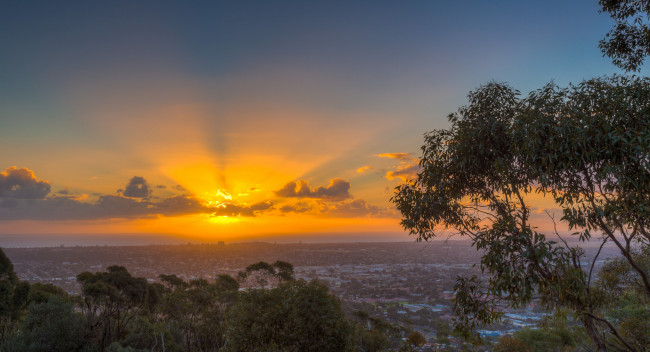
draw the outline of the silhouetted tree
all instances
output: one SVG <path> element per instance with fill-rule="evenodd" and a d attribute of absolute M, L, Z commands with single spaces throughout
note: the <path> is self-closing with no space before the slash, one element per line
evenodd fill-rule
<path fill-rule="evenodd" d="M 537 295 L 548 308 L 567 307 L 576 313 L 599 351 L 605 349 L 609 340 L 603 336 L 609 334 L 625 347 L 625 342 L 598 313 L 598 301 L 591 289 L 592 266 L 582 268 L 582 249 L 550 241 L 531 224 L 530 196 L 541 193 L 554 200 L 563 211 L 562 219 L 581 240 L 589 240 L 593 231 L 604 233 L 603 242 L 613 242 L 639 277 L 645 295 L 650 295 L 648 272 L 638 264 L 632 254 L 633 245 L 649 246 L 650 240 L 650 169 L 648 165 L 650 150 L 650 79 L 614 76 L 589 80 L 566 89 L 550 84 L 521 100 L 517 91 L 504 84 L 491 83 L 469 94 L 469 104 L 450 116 L 451 128 L 426 133 L 420 165 L 422 169 L 415 180 L 399 186 L 392 200 L 403 215 L 402 226 L 421 240 L 429 240 L 448 227 L 471 238 L 475 247 L 483 252 L 480 268 L 491 276 L 485 285 L 476 277 L 459 277 L 455 286 L 456 296 L 454 309 L 457 316 L 456 330 L 466 334 L 478 325 L 495 321 L 500 316 L 495 303 L 505 299 L 513 308 L 526 304 Z"/>
<path fill-rule="evenodd" d="M 648 25 L 648 17 L 650 14 L 650 1 L 646 0 L 600 0 L 601 11 L 609 14 L 616 22 L 613 28 L 600 43 L 600 48 L 604 55 L 610 57 L 615 65 L 627 71 L 636 71 L 640 70 L 644 60 L 650 53 L 650 28 Z"/>

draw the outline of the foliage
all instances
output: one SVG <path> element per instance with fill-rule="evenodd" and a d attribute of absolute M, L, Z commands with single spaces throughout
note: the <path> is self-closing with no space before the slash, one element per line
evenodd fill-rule
<path fill-rule="evenodd" d="M 509 335 L 506 335 L 499 337 L 498 342 L 494 349 L 494 352 L 529 352 L 530 350 L 523 342 Z"/>
<path fill-rule="evenodd" d="M 246 280 L 252 278 L 255 285 L 263 289 L 271 283 L 278 284 L 289 281 L 294 279 L 293 265 L 287 262 L 279 261 L 279 260 L 271 264 L 262 261 L 248 266 L 242 271 L 238 272 L 237 279 L 241 282 L 246 282 Z"/>
<path fill-rule="evenodd" d="M 601 12 L 607 13 L 617 22 L 604 39 L 600 41 L 600 48 L 604 55 L 610 57 L 615 65 L 627 71 L 638 71 L 643 63 L 644 59 L 650 52 L 650 27 L 648 27 L 648 15 L 650 12 L 650 1 L 646 0 L 600 0 Z"/>
<path fill-rule="evenodd" d="M 68 295 L 59 287 L 52 284 L 43 284 L 38 282 L 31 284 L 28 296 L 28 302 L 31 304 L 35 304 L 47 302 L 51 297 L 57 297 L 68 298 Z"/>
<path fill-rule="evenodd" d="M 225 312 L 232 306 L 237 298 L 238 283 L 233 278 L 226 275 L 219 276 L 213 285 L 206 280 L 200 279 L 192 280 L 188 283 L 172 275 L 160 275 L 164 280 L 172 283 L 163 298 L 162 307 L 163 319 L 170 328 L 177 329 L 182 337 L 184 350 L 189 351 L 217 350 L 225 344 L 224 331 Z"/>
<path fill-rule="evenodd" d="M 406 341 L 407 343 L 417 347 L 420 347 L 426 343 L 426 341 L 422 334 L 416 331 L 414 331 L 407 336 Z"/>
<path fill-rule="evenodd" d="M 376 329 L 369 330 L 365 329 L 361 329 L 358 333 L 360 335 L 358 344 L 363 351 L 370 352 L 375 352 L 386 351 L 390 345 L 390 341 L 385 334 L 380 331 Z"/>
<path fill-rule="evenodd" d="M 24 315 L 28 300 L 30 285 L 26 282 L 21 282 L 15 274 L 13 265 L 0 247 L 0 348 L 4 349 L 11 337 L 12 332 L 16 329 L 19 319 Z"/>
<path fill-rule="evenodd" d="M 50 352 L 87 351 L 93 351 L 89 332 L 86 328 L 85 319 L 81 314 L 74 312 L 74 306 L 70 301 L 58 296 L 51 296 L 47 301 L 29 306 L 29 311 L 25 319 L 21 324 L 20 332 L 15 338 L 11 350 L 16 351 Z"/>
<path fill-rule="evenodd" d="M 377 352 L 397 349 L 402 343 L 403 328 L 392 325 L 380 319 L 370 316 L 366 311 L 358 310 L 351 313 L 352 321 L 356 322 L 353 333 L 357 346 L 361 351 L 370 352 Z"/>
<path fill-rule="evenodd" d="M 402 225 L 420 240 L 428 240 L 449 229 L 472 238 L 474 247 L 484 251 L 479 268 L 489 275 L 489 282 L 483 283 L 477 278 L 459 278 L 456 285 L 455 311 L 457 318 L 455 328 L 467 336 L 477 325 L 490 323 L 498 319 L 497 303 L 504 300 L 514 307 L 526 304 L 538 296 L 548 308 L 568 307 L 578 316 L 599 350 L 606 348 L 604 334 L 611 330 L 606 321 L 598 316 L 596 298 L 591 291 L 591 268 L 582 268 L 582 249 L 550 241 L 531 224 L 530 198 L 538 194 L 551 197 L 563 211 L 563 219 L 581 240 L 589 240 L 594 230 L 605 234 L 604 241 L 614 242 L 640 279 L 645 295 L 650 295 L 647 272 L 638 266 L 630 251 L 633 243 L 649 244 L 650 198 L 650 79 L 614 76 L 589 80 L 565 89 L 550 84 L 522 99 L 519 92 L 504 84 L 490 83 L 469 94 L 469 104 L 449 116 L 451 128 L 426 133 L 420 165 L 422 169 L 416 180 L 398 186 L 392 200 L 403 215 Z"/>
<path fill-rule="evenodd" d="M 342 313 L 339 300 L 329 292 L 327 287 L 316 281 L 307 283 L 303 280 L 284 282 L 273 289 L 251 289 L 241 292 L 239 301 L 228 314 L 226 351 L 351 351 L 353 347 L 350 324 Z"/>
<path fill-rule="evenodd" d="M 220 275 L 213 281 L 195 279 L 187 282 L 175 275 L 160 274 L 160 283 L 148 283 L 146 279 L 134 277 L 122 266 L 110 266 L 106 272 L 82 273 L 76 276 L 82 287 L 81 297 L 69 296 L 54 285 L 34 284 L 32 290 L 18 291 L 23 298 L 20 306 L 12 304 L 12 296 L 21 283 L 16 277 L 8 257 L 3 263 L 0 255 L 0 266 L 5 269 L 4 277 L 10 288 L 6 306 L 6 316 L 15 316 L 15 326 L 9 329 L 0 347 L 4 351 L 83 351 L 128 352 L 233 351 L 351 351 L 358 347 L 365 351 L 383 351 L 391 345 L 385 334 L 401 333 L 385 322 L 368 316 L 362 316 L 368 328 L 355 324 L 344 316 L 339 300 L 331 294 L 326 286 L 316 281 L 293 280 L 293 264 L 278 261 L 269 266 L 275 273 L 271 279 L 278 285 L 269 289 L 248 289 L 240 293 L 238 281 L 227 275 Z M 258 264 L 248 267 L 250 274 L 266 266 Z"/>
<path fill-rule="evenodd" d="M 625 341 L 633 348 L 639 351 L 645 351 L 650 350 L 650 338 L 647 332 L 650 331 L 650 297 L 644 294 L 644 287 L 637 272 L 631 266 L 627 260 L 619 257 L 608 260 L 599 273 L 595 288 L 602 298 L 604 314 L 612 323 Z M 636 263 L 646 271 L 650 271 L 650 247 L 643 247 L 632 253 Z"/>
<path fill-rule="evenodd" d="M 123 266 L 109 266 L 106 272 L 99 272 L 94 274 L 87 272 L 82 273 L 77 276 L 77 280 L 81 283 L 83 296 L 82 310 L 88 320 L 88 324 L 93 333 L 95 341 L 102 350 L 112 343 L 124 337 L 127 325 L 133 318 L 146 309 L 149 297 L 149 286 L 145 278 L 134 278 Z"/>
<path fill-rule="evenodd" d="M 107 351 L 181 351 L 182 349 L 175 343 L 174 338 L 163 322 L 154 322 L 150 318 L 143 316 L 138 316 L 127 325 L 127 331 L 124 337 L 118 342 L 112 342 Z"/>

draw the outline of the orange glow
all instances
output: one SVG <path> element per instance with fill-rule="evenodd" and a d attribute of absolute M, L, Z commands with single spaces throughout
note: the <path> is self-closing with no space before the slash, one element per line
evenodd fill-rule
<path fill-rule="evenodd" d="M 341 240 L 346 240 L 345 236 L 355 232 L 364 233 L 378 233 L 393 232 L 397 234 L 403 233 L 398 219 L 354 218 L 318 218 L 307 215 L 250 217 L 241 216 L 237 217 L 212 217 L 205 215 L 190 215 L 186 216 L 141 220 L 134 223 L 136 232 L 170 235 L 200 241 L 224 241 L 261 240 L 268 238 L 280 239 L 284 237 L 294 237 L 298 235 L 303 235 L 303 239 L 308 242 L 310 235 L 329 234 L 333 236 L 342 235 Z M 394 237 L 399 239 L 399 234 Z"/>
<path fill-rule="evenodd" d="M 240 217 L 232 216 L 214 216 L 208 215 L 206 220 L 213 224 L 230 224 L 235 223 L 240 221 Z"/>

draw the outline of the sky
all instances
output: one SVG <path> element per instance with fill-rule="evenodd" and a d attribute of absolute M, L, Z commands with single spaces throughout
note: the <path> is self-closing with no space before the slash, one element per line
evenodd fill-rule
<path fill-rule="evenodd" d="M 129 235 L 145 240 L 164 236 L 203 241 L 284 240 L 413 240 L 399 226 L 400 215 L 389 201 L 396 185 L 415 175 L 424 132 L 449 126 L 446 116 L 466 103 L 467 92 L 491 81 L 505 82 L 525 93 L 552 81 L 563 86 L 593 77 L 621 72 L 599 53 L 598 42 L 614 23 L 606 14 L 599 14 L 597 1 L 512 1 L 64 1 L 3 2 L 0 6 L 0 240 L 15 241 L 32 234 L 55 240 L 69 236 Z M 535 206 L 539 213 L 553 205 L 541 199 Z"/>

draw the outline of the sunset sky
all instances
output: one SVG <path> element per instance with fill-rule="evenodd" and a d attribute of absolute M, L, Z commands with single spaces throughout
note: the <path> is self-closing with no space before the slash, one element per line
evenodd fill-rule
<path fill-rule="evenodd" d="M 491 80 L 504 81 L 525 93 L 553 80 L 561 85 L 618 71 L 596 47 L 613 22 L 605 14 L 599 14 L 597 1 L 512 1 L 13 1 L 0 6 L 0 239 L 32 234 L 53 236 L 107 234 L 168 235 L 202 241 L 229 241 L 288 238 L 305 241 L 327 238 L 346 240 L 412 240 L 399 228 L 399 215 L 388 201 L 395 186 L 416 172 L 423 132 L 448 126 L 446 116 L 465 103 L 467 92 Z M 538 212 L 553 205 L 540 200 L 535 206 Z"/>

